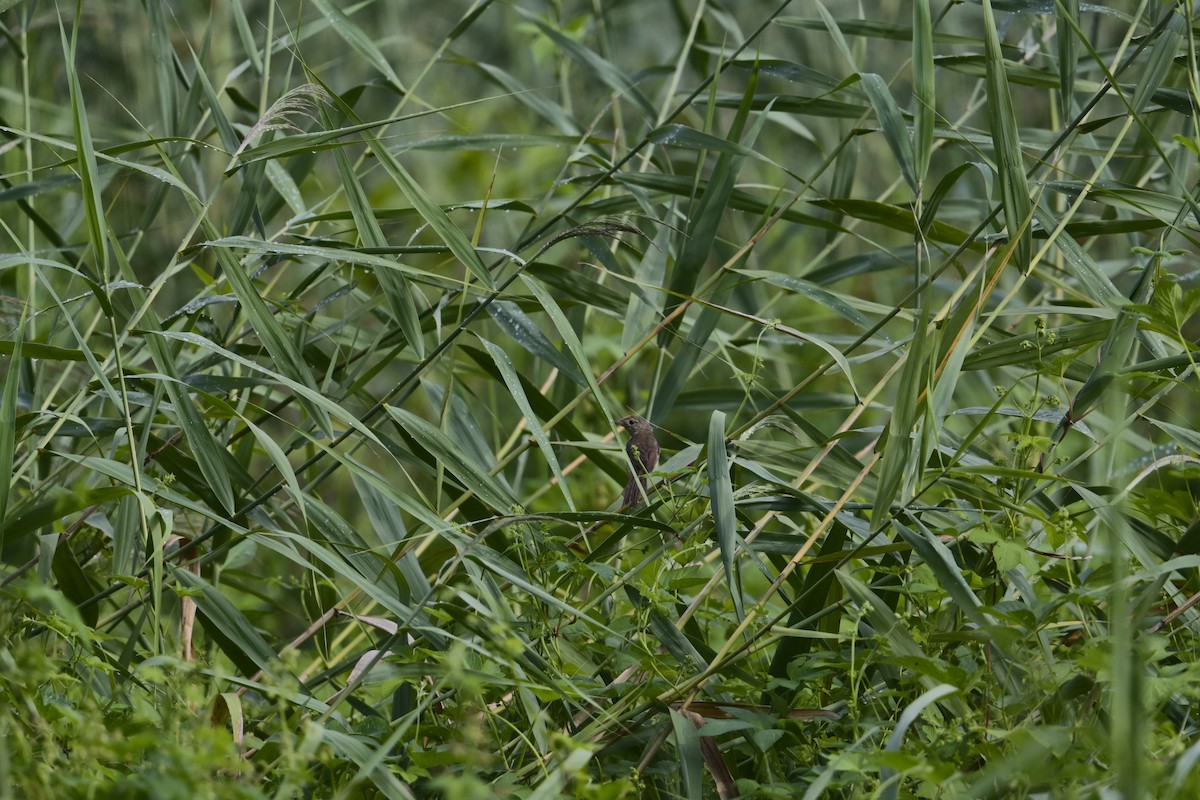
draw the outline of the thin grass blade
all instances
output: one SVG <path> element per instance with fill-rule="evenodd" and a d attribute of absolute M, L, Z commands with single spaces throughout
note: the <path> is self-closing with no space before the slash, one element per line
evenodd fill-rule
<path fill-rule="evenodd" d="M 3 389 L 3 394 L 0 398 L 0 552 L 4 549 L 4 523 L 7 519 L 12 482 L 17 431 L 16 421 L 17 397 L 20 390 L 20 368 L 22 356 L 22 347 L 28 315 L 28 307 L 23 307 L 20 322 L 16 328 Z"/>

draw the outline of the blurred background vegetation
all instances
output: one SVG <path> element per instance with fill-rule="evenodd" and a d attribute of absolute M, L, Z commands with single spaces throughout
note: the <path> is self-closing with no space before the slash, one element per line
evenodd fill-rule
<path fill-rule="evenodd" d="M 698 0 L 178 2 L 0 0 L 0 361 L 0 797 L 1184 797 L 1196 794 L 1200 531 L 1196 395 L 1197 31 L 1191 2 Z M 630 467 L 615 420 L 633 412 L 653 422 L 664 455 L 638 508 L 617 507 Z"/>

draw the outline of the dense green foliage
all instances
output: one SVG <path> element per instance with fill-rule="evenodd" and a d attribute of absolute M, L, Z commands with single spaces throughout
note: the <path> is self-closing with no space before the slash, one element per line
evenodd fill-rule
<path fill-rule="evenodd" d="M 0 798 L 256 798 L 1197 796 L 1200 556 L 1196 350 L 1200 71 L 1191 2 L 727 0 L 178 1 L 0 2 L 0 268 Z M 664 453 L 641 508 L 616 507 L 630 466 L 613 420 L 635 412 L 653 421 Z"/>

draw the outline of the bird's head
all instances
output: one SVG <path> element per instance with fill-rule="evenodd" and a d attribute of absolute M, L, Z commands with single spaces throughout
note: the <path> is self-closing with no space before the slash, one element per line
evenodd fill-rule
<path fill-rule="evenodd" d="M 627 433 L 632 434 L 650 428 L 650 423 L 642 417 L 637 415 L 629 415 L 616 421 L 618 425 L 625 429 Z"/>

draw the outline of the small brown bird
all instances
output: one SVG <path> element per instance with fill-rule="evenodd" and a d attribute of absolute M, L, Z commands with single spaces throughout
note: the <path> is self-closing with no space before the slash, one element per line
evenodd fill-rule
<path fill-rule="evenodd" d="M 648 480 L 647 475 L 656 468 L 660 455 L 660 448 L 656 440 L 651 424 L 641 416 L 631 415 L 617 420 L 617 424 L 624 428 L 630 438 L 625 448 L 634 471 L 622 494 L 622 504 L 631 507 L 636 506 L 641 503 Z"/>

